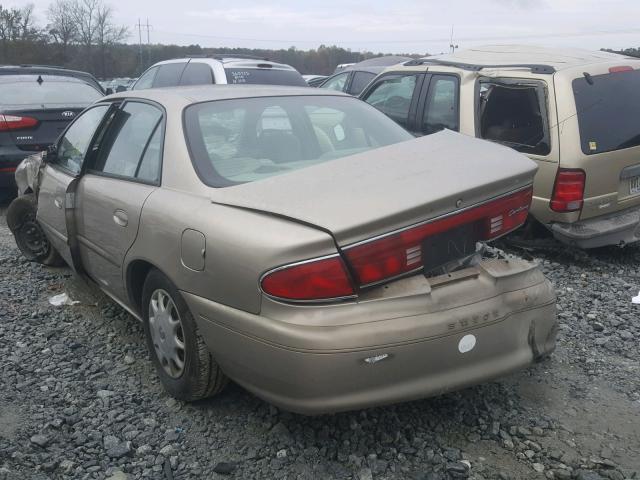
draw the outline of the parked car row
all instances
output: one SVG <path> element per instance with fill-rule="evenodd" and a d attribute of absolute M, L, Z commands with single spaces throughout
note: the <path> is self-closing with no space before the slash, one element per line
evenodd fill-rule
<path fill-rule="evenodd" d="M 557 327 L 554 290 L 535 263 L 505 256 L 485 245 L 527 224 L 530 205 L 538 220 L 553 230 L 579 231 L 587 245 L 630 242 L 640 223 L 636 213 L 635 178 L 640 177 L 637 127 L 627 116 L 640 112 L 639 62 L 619 56 L 493 47 L 441 58 L 412 59 L 386 69 L 365 86 L 359 98 L 328 88 L 308 88 L 297 70 L 261 59 L 193 58 L 162 62 L 144 73 L 131 90 L 97 99 L 70 123 L 47 151 L 26 158 L 15 172 L 20 195 L 8 208 L 7 222 L 26 258 L 49 265 L 68 264 L 143 322 L 151 358 L 167 391 L 181 400 L 197 400 L 220 392 L 229 378 L 268 401 L 289 410 L 313 414 L 366 407 L 435 395 L 493 378 L 543 359 L 554 351 Z M 623 119 L 611 119 L 615 132 L 603 129 L 591 114 L 610 116 L 614 108 Z M 360 67 L 344 67 L 351 86 Z M 615 176 L 616 192 L 601 195 Z M 586 207 L 604 214 L 583 217 Z M 602 228 L 605 218 L 617 228 Z"/>

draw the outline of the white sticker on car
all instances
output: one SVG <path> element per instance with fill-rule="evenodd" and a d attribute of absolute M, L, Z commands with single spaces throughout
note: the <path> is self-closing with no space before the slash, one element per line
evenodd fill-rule
<path fill-rule="evenodd" d="M 466 353 L 470 351 L 475 347 L 476 343 L 476 337 L 471 334 L 466 335 L 459 341 L 458 348 L 461 353 Z"/>

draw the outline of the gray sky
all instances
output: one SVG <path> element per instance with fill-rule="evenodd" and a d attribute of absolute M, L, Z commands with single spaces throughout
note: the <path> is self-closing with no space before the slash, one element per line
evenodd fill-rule
<path fill-rule="evenodd" d="M 487 43 L 521 43 L 581 47 L 590 49 L 640 47 L 640 0 L 366 0 L 280 1 L 261 2 L 250 0 L 221 1 L 191 0 L 172 1 L 144 0 L 105 0 L 114 8 L 117 20 L 131 28 L 130 43 L 138 42 L 138 33 L 135 25 L 139 17 L 153 25 L 151 41 L 160 43 L 195 44 L 216 47 L 286 48 L 294 46 L 300 49 L 314 48 L 321 44 L 335 44 L 346 48 L 397 53 L 439 53 L 448 50 L 451 27 L 454 26 L 454 41 L 460 48 Z M 45 23 L 48 0 L 29 0 L 35 4 L 38 21 Z"/>

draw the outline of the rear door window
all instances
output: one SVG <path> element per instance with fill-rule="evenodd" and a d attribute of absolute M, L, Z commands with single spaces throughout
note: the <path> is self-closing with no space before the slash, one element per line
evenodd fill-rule
<path fill-rule="evenodd" d="M 584 77 L 573 80 L 572 85 L 575 98 L 582 150 L 587 155 L 619 150 L 640 145 L 640 70 L 630 70 L 590 77 L 591 83 Z"/>
<path fill-rule="evenodd" d="M 199 85 L 215 83 L 213 77 L 211 67 L 205 63 L 191 61 L 185 68 L 180 81 L 180 85 Z"/>
<path fill-rule="evenodd" d="M 479 81 L 477 111 L 477 134 L 482 138 L 503 144 L 523 153 L 539 155 L 546 155 L 550 153 L 550 142 L 546 94 L 546 90 L 541 81 L 524 82 L 505 80 L 487 80 Z"/>
<path fill-rule="evenodd" d="M 369 72 L 358 71 L 353 74 L 353 77 L 349 89 L 349 93 L 355 96 L 359 95 L 370 82 L 374 79 L 376 75 Z"/>
<path fill-rule="evenodd" d="M 389 75 L 382 78 L 373 86 L 364 99 L 366 102 L 380 110 L 405 128 L 409 128 L 409 114 L 413 97 L 416 91 L 419 75 L 417 74 L 411 74 L 407 75 Z"/>
<path fill-rule="evenodd" d="M 457 77 L 449 75 L 432 75 L 427 96 L 422 123 L 421 132 L 425 134 L 431 134 L 446 129 L 457 131 L 459 130 L 459 81 Z"/>
<path fill-rule="evenodd" d="M 100 151 L 92 170 L 113 176 L 141 180 L 147 182 L 157 183 L 159 178 L 161 159 L 161 132 L 163 116 L 161 111 L 156 107 L 148 104 L 137 102 L 127 102 L 122 109 L 118 111 L 109 128 L 104 146 Z"/>
<path fill-rule="evenodd" d="M 155 77 L 153 84 L 154 88 L 176 86 L 179 84 L 180 77 L 186 65 L 186 62 L 179 62 L 175 63 L 172 63 L 161 65 Z"/>

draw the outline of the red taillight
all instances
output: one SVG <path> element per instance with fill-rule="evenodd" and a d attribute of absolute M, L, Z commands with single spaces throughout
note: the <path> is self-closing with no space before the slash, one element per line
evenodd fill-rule
<path fill-rule="evenodd" d="M 347 270 L 341 258 L 336 256 L 314 260 L 283 267 L 266 274 L 262 279 L 261 284 L 262 290 L 267 294 L 281 299 L 299 301 L 312 301 L 332 299 L 352 296 L 354 292 Z"/>
<path fill-rule="evenodd" d="M 0 114 L 0 131 L 16 130 L 32 128 L 38 124 L 38 120 L 31 117 L 18 116 L 14 115 L 4 115 Z"/>
<path fill-rule="evenodd" d="M 633 68 L 630 66 L 616 66 L 614 67 L 610 67 L 609 69 L 609 73 L 619 73 L 624 72 L 633 71 Z"/>
<path fill-rule="evenodd" d="M 424 241 L 429 237 L 464 225 L 475 224 L 476 240 L 490 240 L 514 230 L 525 222 L 532 197 L 532 187 L 525 189 L 455 214 L 420 225 L 345 249 L 344 253 L 357 278 L 360 285 L 368 285 L 392 278 L 419 269 L 423 267 L 422 250 Z"/>
<path fill-rule="evenodd" d="M 582 210 L 586 175 L 583 170 L 575 169 L 559 169 L 557 173 L 550 205 L 552 210 L 558 212 L 570 212 Z"/>

